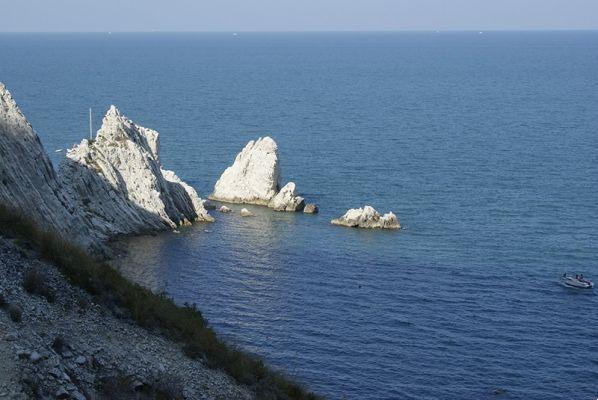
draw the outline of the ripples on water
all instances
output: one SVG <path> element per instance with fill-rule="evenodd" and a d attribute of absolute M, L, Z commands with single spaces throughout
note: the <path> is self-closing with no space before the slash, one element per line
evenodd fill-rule
<path fill-rule="evenodd" d="M 122 271 L 130 278 L 170 294 L 179 302 L 195 302 L 222 335 L 332 398 L 367 399 L 494 399 L 494 389 L 506 388 L 505 399 L 590 399 L 598 396 L 598 297 L 561 288 L 556 282 L 563 271 L 581 272 L 598 280 L 598 195 L 598 33 L 396 34 L 242 34 L 235 39 L 226 34 L 94 35 L 0 35 L 0 79 L 6 83 L 50 150 L 66 147 L 85 136 L 87 107 L 100 111 L 115 103 L 131 118 L 162 133 L 162 161 L 205 195 L 247 140 L 269 133 L 279 142 L 284 179 L 294 180 L 307 199 L 321 205 L 321 215 L 281 214 L 256 206 L 254 219 L 216 213 L 217 223 L 197 225 L 180 233 L 131 239 Z M 372 232 L 330 226 L 328 220 L 365 203 L 397 213 L 406 229 L 399 232 Z"/>

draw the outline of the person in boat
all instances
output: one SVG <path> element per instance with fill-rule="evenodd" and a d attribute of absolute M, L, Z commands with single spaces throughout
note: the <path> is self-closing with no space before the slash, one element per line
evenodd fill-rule
<path fill-rule="evenodd" d="M 584 278 L 583 274 L 580 274 L 579 279 L 579 281 L 584 282 Z"/>
<path fill-rule="evenodd" d="M 563 273 L 562 277 L 565 278 L 567 277 L 567 273 Z"/>

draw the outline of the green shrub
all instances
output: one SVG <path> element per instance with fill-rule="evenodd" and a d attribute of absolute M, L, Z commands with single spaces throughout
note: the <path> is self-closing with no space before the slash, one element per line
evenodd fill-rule
<path fill-rule="evenodd" d="M 63 336 L 56 336 L 51 345 L 52 349 L 58 354 L 62 354 L 65 351 L 67 347 L 67 343 Z"/>
<path fill-rule="evenodd" d="M 51 287 L 47 284 L 48 277 L 43 273 L 36 269 L 32 268 L 25 271 L 23 275 L 22 286 L 28 293 L 40 296 L 45 298 L 49 303 L 53 303 L 55 300 L 55 296 L 53 291 Z"/>
<path fill-rule="evenodd" d="M 9 316 L 13 322 L 17 322 L 17 323 L 22 321 L 22 311 L 20 307 L 16 305 L 9 305 L 7 310 L 9 315 Z"/>
<path fill-rule="evenodd" d="M 166 337 L 181 343 L 185 354 L 192 358 L 203 358 L 210 367 L 223 370 L 240 383 L 249 386 L 255 393 L 258 398 L 299 400 L 304 399 L 318 399 L 314 394 L 310 393 L 294 382 L 265 366 L 263 362 L 254 356 L 229 346 L 219 339 L 195 305 L 178 306 L 164 294 L 155 294 L 149 290 L 129 281 L 106 263 L 99 262 L 79 247 L 55 234 L 38 229 L 32 222 L 18 213 L 0 205 L 0 233 L 26 242 L 29 247 L 39 253 L 43 259 L 54 264 L 72 284 L 81 288 L 94 296 L 94 301 L 112 309 L 125 309 L 136 323 L 148 329 L 158 331 Z M 33 293 L 39 294 L 39 282 L 46 283 L 38 276 L 27 278 L 33 281 Z"/>

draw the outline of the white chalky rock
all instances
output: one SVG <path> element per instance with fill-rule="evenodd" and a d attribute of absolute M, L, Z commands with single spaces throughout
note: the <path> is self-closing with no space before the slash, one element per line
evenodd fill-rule
<path fill-rule="evenodd" d="M 274 140 L 269 137 L 264 137 L 254 141 L 250 141 L 236 157 L 233 165 L 226 169 L 216 184 L 210 199 L 234 203 L 245 203 L 267 205 L 279 190 L 279 176 L 280 172 L 278 163 L 277 146 Z"/>
<path fill-rule="evenodd" d="M 67 152 L 66 158 L 60 165 L 60 176 L 64 190 L 70 199 L 78 204 L 92 224 L 93 228 L 109 236 L 139 233 L 174 228 L 180 225 L 188 225 L 192 221 L 212 221 L 195 190 L 180 180 L 174 172 L 162 169 L 158 154 L 159 145 L 158 132 L 136 125 L 120 113 L 115 107 L 111 106 L 104 118 L 103 123 L 94 141 L 84 140 Z"/>
<path fill-rule="evenodd" d="M 372 207 L 367 205 L 362 208 L 348 210 L 343 216 L 337 219 L 334 219 L 330 222 L 335 225 L 339 225 L 351 227 L 368 228 L 401 229 L 400 222 L 394 213 L 390 212 L 382 216 Z"/>
<path fill-rule="evenodd" d="M 281 189 L 279 193 L 274 196 L 270 202 L 268 206 L 273 209 L 277 211 L 291 211 L 291 212 L 304 210 L 305 203 L 304 198 L 297 195 L 295 189 L 295 185 L 293 182 L 289 182 Z"/>
<path fill-rule="evenodd" d="M 230 213 L 232 210 L 228 207 L 224 205 L 223 205 L 219 208 L 219 212 L 224 213 Z"/>
<path fill-rule="evenodd" d="M 280 169 L 278 161 L 278 147 L 274 140 L 269 137 L 264 137 L 254 141 L 250 141 L 237 156 L 232 166 L 228 167 L 217 182 L 213 193 L 209 199 L 234 203 L 241 203 L 265 205 L 278 211 L 301 211 L 305 204 L 304 199 L 296 194 L 294 182 L 288 182 L 280 191 Z"/>
<path fill-rule="evenodd" d="M 59 182 L 55 171 L 36 133 L 23 114 L 4 85 L 0 82 L 0 203 L 16 210 L 31 218 L 44 229 L 50 229 L 86 247 L 90 247 L 96 239 L 83 219 L 77 208 L 61 191 Z"/>
<path fill-rule="evenodd" d="M 254 214 L 245 208 L 243 208 L 242 210 L 241 208 L 240 215 L 243 217 L 247 217 L 254 216 Z"/>

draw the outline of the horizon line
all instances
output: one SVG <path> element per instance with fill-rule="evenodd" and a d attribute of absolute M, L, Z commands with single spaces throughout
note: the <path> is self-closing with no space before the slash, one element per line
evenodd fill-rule
<path fill-rule="evenodd" d="M 417 29 L 362 30 L 360 29 L 316 30 L 214 30 L 162 30 L 158 29 L 144 30 L 92 30 L 88 31 L 66 30 L 62 31 L 58 30 L 42 31 L 0 31 L 1 34 L 74 34 L 141 33 L 469 33 L 490 32 L 488 33 L 515 32 L 594 32 L 598 31 L 598 27 L 594 28 L 533 28 L 511 29 Z"/>

